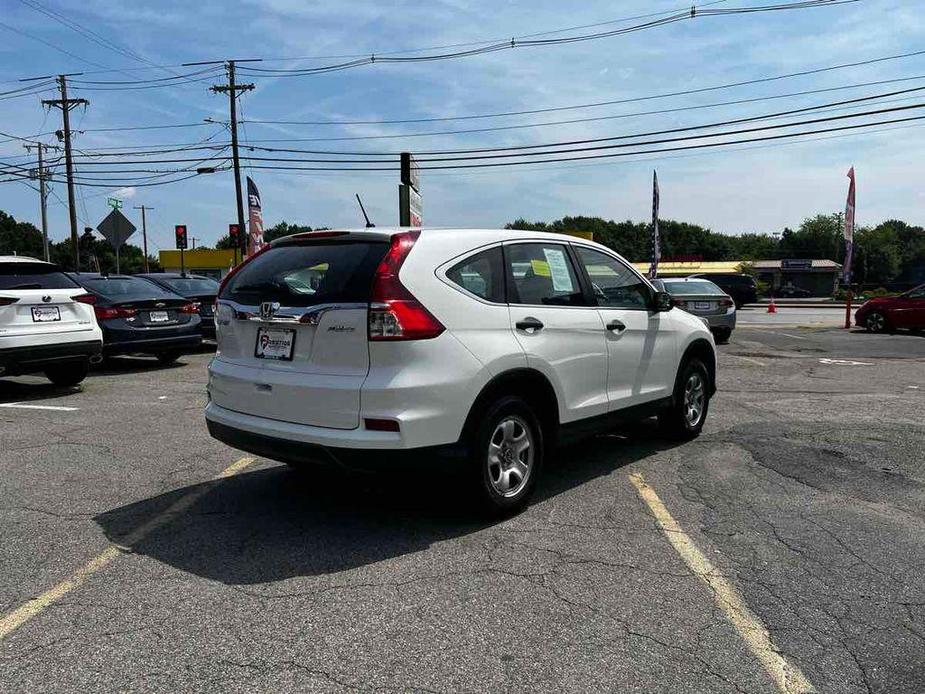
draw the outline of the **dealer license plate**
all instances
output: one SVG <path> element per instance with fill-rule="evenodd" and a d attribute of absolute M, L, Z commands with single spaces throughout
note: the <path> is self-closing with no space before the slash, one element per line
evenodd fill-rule
<path fill-rule="evenodd" d="M 698 302 L 694 302 L 694 310 L 712 310 L 713 306 L 712 302 L 696 301 Z"/>
<path fill-rule="evenodd" d="M 154 323 L 160 323 L 169 321 L 169 313 L 166 311 L 151 311 L 149 314 L 149 322 Z"/>
<path fill-rule="evenodd" d="M 33 322 L 52 322 L 61 320 L 60 310 L 58 306 L 48 307 L 42 306 L 44 307 L 31 307 Z"/>
<path fill-rule="evenodd" d="M 295 329 L 262 327 L 258 329 L 255 351 L 255 357 L 265 359 L 291 361 L 293 356 L 293 351 L 295 336 Z"/>

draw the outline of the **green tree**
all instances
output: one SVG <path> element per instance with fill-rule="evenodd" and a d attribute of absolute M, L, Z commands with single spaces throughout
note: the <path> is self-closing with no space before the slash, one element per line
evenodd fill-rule
<path fill-rule="evenodd" d="M 902 257 L 900 247 L 900 236 L 893 225 L 882 224 L 872 228 L 861 228 L 856 231 L 854 242 L 854 258 L 852 272 L 856 282 L 881 284 L 893 281 L 902 271 Z"/>
<path fill-rule="evenodd" d="M 821 214 L 805 219 L 796 231 L 785 229 L 781 237 L 779 246 L 782 257 L 789 258 L 805 258 L 828 259 L 840 261 L 844 255 L 843 229 L 844 223 L 844 215 L 839 213 L 829 215 Z"/>
<path fill-rule="evenodd" d="M 40 259 L 44 258 L 44 250 L 42 233 L 30 223 L 16 221 L 12 216 L 0 210 L 0 255 L 24 255 Z"/>

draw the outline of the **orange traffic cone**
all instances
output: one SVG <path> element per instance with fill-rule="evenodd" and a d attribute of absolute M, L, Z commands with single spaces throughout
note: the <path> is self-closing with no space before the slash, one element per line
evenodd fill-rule
<path fill-rule="evenodd" d="M 767 309 L 767 313 L 770 314 L 775 314 L 777 313 L 777 309 L 774 300 L 773 295 L 772 295 Z"/>

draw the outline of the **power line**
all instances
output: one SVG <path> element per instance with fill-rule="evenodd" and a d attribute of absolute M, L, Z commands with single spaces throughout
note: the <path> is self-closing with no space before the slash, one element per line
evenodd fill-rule
<path fill-rule="evenodd" d="M 696 10 L 696 7 L 657 19 L 623 28 L 581 35 L 544 39 L 515 38 L 479 47 L 459 51 L 412 56 L 378 55 L 374 54 L 346 62 L 310 68 L 296 69 L 282 69 L 251 67 L 242 67 L 242 74 L 271 74 L 277 77 L 306 76 L 338 71 L 380 63 L 402 63 L 435 61 L 467 57 L 522 47 L 540 47 L 595 40 L 633 33 L 703 16 L 716 16 L 762 12 L 769 12 L 848 4 L 859 0 L 803 0 L 789 3 L 732 8 Z"/>

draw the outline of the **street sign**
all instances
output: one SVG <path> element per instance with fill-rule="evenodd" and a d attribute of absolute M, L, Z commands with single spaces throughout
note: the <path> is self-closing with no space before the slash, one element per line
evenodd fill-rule
<path fill-rule="evenodd" d="M 136 230 L 135 225 L 117 209 L 113 209 L 97 227 L 97 230 L 107 239 L 114 249 L 118 250 L 125 242 Z"/>
<path fill-rule="evenodd" d="M 405 227 L 418 227 L 422 226 L 422 199 L 420 194 L 409 184 L 400 184 L 399 189 L 400 215 L 399 225 Z"/>
<path fill-rule="evenodd" d="M 123 207 L 123 201 L 117 198 L 111 197 L 107 199 L 107 204 L 115 210 Z"/>

